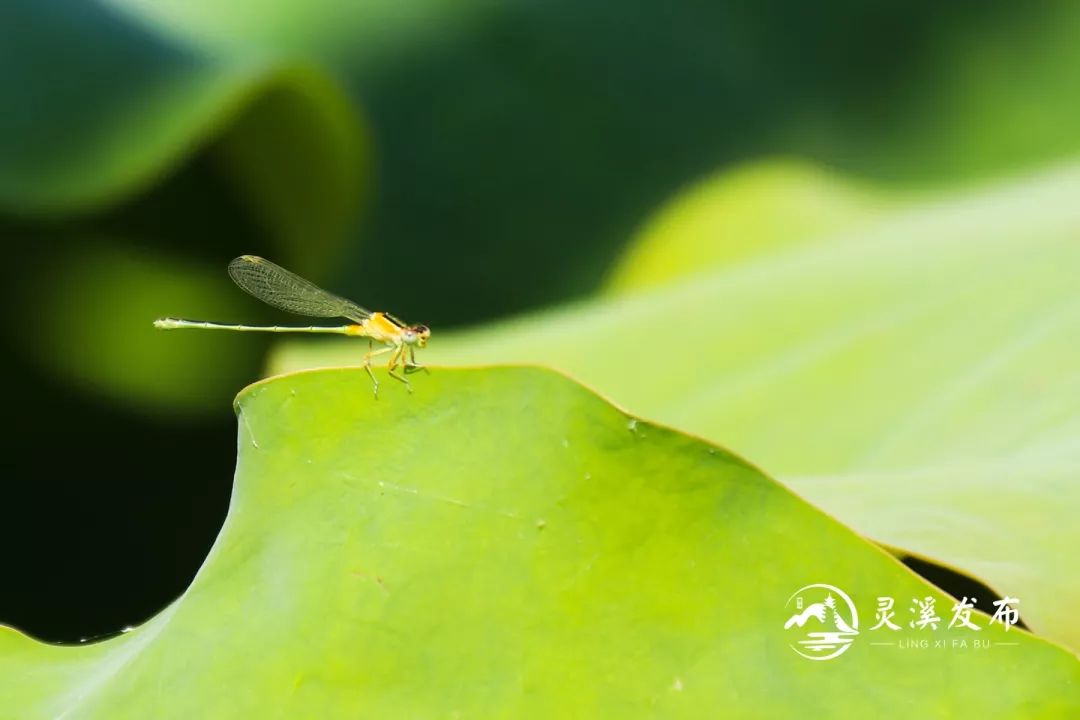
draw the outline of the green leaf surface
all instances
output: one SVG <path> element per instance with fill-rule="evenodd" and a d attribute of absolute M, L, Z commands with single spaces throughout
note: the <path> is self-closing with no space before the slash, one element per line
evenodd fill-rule
<path fill-rule="evenodd" d="M 239 459 L 230 513 L 214 548 L 189 590 L 167 610 L 129 633 L 89 646 L 57 648 L 0 628 L 0 719 L 313 717 L 668 717 L 826 715 L 893 717 L 1070 717 L 1080 710 L 1080 665 L 1070 653 L 1018 630 L 1007 631 L 977 615 L 978 637 L 996 645 L 983 649 L 907 649 L 870 645 L 876 596 L 934 598 L 942 615 L 952 602 L 881 551 L 722 448 L 628 415 L 563 377 L 537 368 L 493 368 L 481 370 L 440 370 L 416 378 L 413 396 L 385 377 L 379 401 L 361 370 L 329 370 L 282 377 L 250 387 L 238 397 Z M 833 583 L 854 597 L 863 630 L 843 655 L 825 663 L 808 660 L 791 651 L 785 603 L 802 585 Z M 971 630 L 905 628 L 888 638 L 967 638 Z"/>
<path fill-rule="evenodd" d="M 869 537 L 957 568 L 1020 600 L 1033 630 L 1080 648 L 1080 586 L 1076 582 L 1075 548 L 1080 547 L 1080 352 L 1080 168 L 1069 167 L 1022 180 L 913 205 L 818 242 L 795 242 L 748 262 L 736 262 L 644 292 L 605 299 L 449 337 L 435 332 L 426 358 L 439 362 L 544 362 L 568 371 L 634 410 L 737 448 L 808 499 Z M 274 370 L 357 363 L 362 349 L 353 343 L 286 343 L 271 364 Z M 687 228 L 710 227 L 704 219 L 694 219 Z"/>

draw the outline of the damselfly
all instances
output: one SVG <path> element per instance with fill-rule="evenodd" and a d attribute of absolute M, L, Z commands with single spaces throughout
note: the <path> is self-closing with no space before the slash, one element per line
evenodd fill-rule
<path fill-rule="evenodd" d="M 371 378 L 377 398 L 379 383 L 371 367 L 371 359 L 390 352 L 387 368 L 390 376 L 404 383 L 411 393 L 412 389 L 407 377 L 396 372 L 399 366 L 406 375 L 425 368 L 415 362 L 415 349 L 425 347 L 430 336 L 430 329 L 424 325 L 408 325 L 388 313 L 370 311 L 348 300 L 322 289 L 297 275 L 261 257 L 245 255 L 233 260 L 228 267 L 229 275 L 240 288 L 265 303 L 288 312 L 311 317 L 342 318 L 350 320 L 355 324 L 333 327 L 313 326 L 303 327 L 253 326 L 167 318 L 155 320 L 154 325 L 160 329 L 199 329 L 264 332 L 327 333 L 369 338 L 369 352 L 364 356 L 363 365 Z M 374 349 L 374 342 L 386 346 Z"/>

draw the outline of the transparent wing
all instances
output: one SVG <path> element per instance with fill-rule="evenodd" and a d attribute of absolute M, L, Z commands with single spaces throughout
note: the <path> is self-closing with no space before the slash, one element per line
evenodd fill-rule
<path fill-rule="evenodd" d="M 231 260 L 228 269 L 229 275 L 239 287 L 261 301 L 277 308 L 297 314 L 313 317 L 341 317 L 361 322 L 371 316 L 370 312 L 357 304 L 326 291 L 293 273 L 261 257 L 246 255 Z"/>

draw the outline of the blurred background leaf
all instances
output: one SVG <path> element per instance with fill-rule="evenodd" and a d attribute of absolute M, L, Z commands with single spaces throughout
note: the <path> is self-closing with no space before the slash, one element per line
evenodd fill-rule
<path fill-rule="evenodd" d="M 1080 152 L 1073 119 L 1080 115 L 1080 6 L 1068 0 L 1043 0 L 1021 6 L 1004 0 L 849 2 L 622 2 L 583 0 L 445 2 L 441 0 L 332 0 L 217 3 L 210 0 L 109 0 L 130 17 L 227 56 L 244 57 L 285 50 L 315 57 L 332 66 L 370 115 L 377 152 L 377 201 L 363 231 L 375 241 L 356 245 L 339 274 L 339 289 L 366 302 L 441 326 L 474 322 L 595 290 L 633 232 L 667 197 L 725 164 L 777 153 L 799 155 L 864 176 L 911 186 L 936 186 L 1014 171 Z"/>
<path fill-rule="evenodd" d="M 853 182 L 805 162 L 786 160 L 756 162 L 721 174 L 682 193 L 653 218 L 634 236 L 622 258 L 615 265 L 607 286 L 614 293 L 660 285 L 723 265 L 747 262 L 787 248 L 790 244 L 826 241 L 858 230 L 901 202 L 895 195 Z"/>
<path fill-rule="evenodd" d="M 214 408 L 254 367 L 254 349 L 222 354 L 208 364 L 210 345 L 196 338 L 167 343 L 147 332 L 147 322 L 179 300 L 190 303 L 184 311 L 209 310 L 237 316 L 246 305 L 240 297 L 214 288 L 222 263 L 234 253 L 233 242 L 273 249 L 305 272 L 318 273 L 340 249 L 355 218 L 363 171 L 360 136 L 354 113 L 335 86 L 314 71 L 277 62 L 219 61 L 137 29 L 93 5 L 50 0 L 5 5 L 0 42 L 0 96 L 8 110 L 0 115 L 0 210 L 7 216 L 0 237 L 18 249 L 18 291 L 8 304 L 17 308 L 11 327 L 22 331 L 9 340 L 64 378 L 79 380 L 96 391 L 175 410 Z M 167 374 L 171 387 L 134 380 L 133 373 Z M 204 290 L 168 293 L 197 280 Z M 141 255 L 139 263 L 120 261 L 123 255 Z M 80 321 L 74 333 L 70 319 L 77 313 Z"/>

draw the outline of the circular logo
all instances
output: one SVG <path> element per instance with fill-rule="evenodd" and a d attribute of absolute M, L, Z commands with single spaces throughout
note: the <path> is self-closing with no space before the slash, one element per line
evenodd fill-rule
<path fill-rule="evenodd" d="M 845 652 L 858 634 L 858 615 L 853 602 L 843 590 L 829 584 L 811 584 L 799 589 L 790 596 L 785 606 L 791 614 L 784 625 L 784 630 L 798 634 L 796 640 L 789 646 L 797 653 L 807 659 L 819 661 L 833 659 Z"/>

